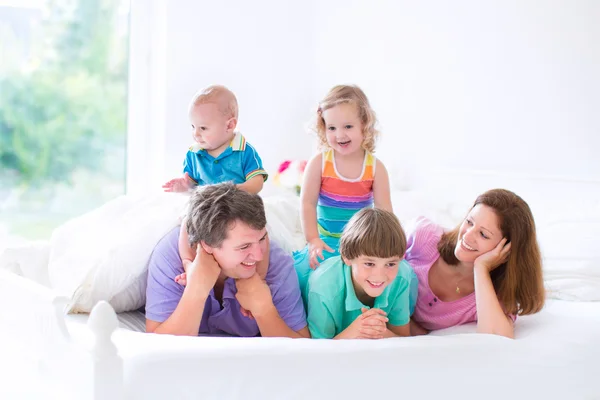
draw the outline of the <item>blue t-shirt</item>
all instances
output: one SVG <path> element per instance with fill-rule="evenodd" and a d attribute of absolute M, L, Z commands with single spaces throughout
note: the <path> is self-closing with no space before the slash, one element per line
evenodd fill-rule
<path fill-rule="evenodd" d="M 231 181 L 236 184 L 241 184 L 258 175 L 263 175 L 264 180 L 267 180 L 268 174 L 263 168 L 261 159 L 254 147 L 250 145 L 240 133 L 236 133 L 229 146 L 216 158 L 212 156 L 205 150 L 196 145 L 190 147 L 186 155 L 184 162 L 184 171 L 199 185 L 205 185 L 214 184 Z"/>

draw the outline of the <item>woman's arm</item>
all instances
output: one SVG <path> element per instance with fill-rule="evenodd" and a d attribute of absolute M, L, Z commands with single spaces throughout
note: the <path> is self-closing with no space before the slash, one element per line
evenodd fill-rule
<path fill-rule="evenodd" d="M 475 290 L 477 314 L 478 319 L 477 324 L 477 332 L 484 333 L 494 334 L 510 338 L 514 338 L 514 326 L 513 322 L 504 312 L 500 304 L 493 286 L 492 280 L 489 271 L 486 267 L 476 263 L 474 272 L 475 280 Z"/>
<path fill-rule="evenodd" d="M 373 185 L 374 199 L 375 207 L 386 210 L 386 211 L 393 212 L 391 201 L 390 186 L 388 173 L 383 163 L 379 160 L 377 160 L 376 165 L 374 181 Z"/>

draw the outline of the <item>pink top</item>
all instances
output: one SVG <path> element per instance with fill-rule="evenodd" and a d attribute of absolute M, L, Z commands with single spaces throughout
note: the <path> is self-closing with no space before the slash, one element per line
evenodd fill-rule
<path fill-rule="evenodd" d="M 444 302 L 437 298 L 430 288 L 428 279 L 431 266 L 440 256 L 437 247 L 443 233 L 442 227 L 423 217 L 418 217 L 413 231 L 408 238 L 406 259 L 413 268 L 418 278 L 418 296 L 413 317 L 422 327 L 428 330 L 435 330 L 476 321 L 477 317 L 475 292 L 457 300 L 449 302 Z"/>
<path fill-rule="evenodd" d="M 432 291 L 429 285 L 429 272 L 432 265 L 440 256 L 437 247 L 443 233 L 443 228 L 424 217 L 418 217 L 414 229 L 407 241 L 407 249 L 405 258 L 413 268 L 418 278 L 418 296 L 413 317 L 422 327 L 428 330 L 434 330 L 447 328 L 453 326 L 477 321 L 476 299 L 474 292 L 464 297 L 454 301 L 448 302 L 441 301 Z M 516 320 L 516 315 L 508 315 L 512 320 Z"/>

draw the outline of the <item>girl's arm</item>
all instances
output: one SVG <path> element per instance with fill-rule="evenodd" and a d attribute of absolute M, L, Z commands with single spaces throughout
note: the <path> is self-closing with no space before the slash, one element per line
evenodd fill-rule
<path fill-rule="evenodd" d="M 322 154 L 318 154 L 308 162 L 304 173 L 303 182 L 301 190 L 301 217 L 302 227 L 307 243 L 319 237 L 317 223 L 316 209 L 321 183 Z"/>
<path fill-rule="evenodd" d="M 477 314 L 478 319 L 477 324 L 477 331 L 480 333 L 486 333 L 499 335 L 514 339 L 514 326 L 513 322 L 504 312 L 500 304 L 491 279 L 489 271 L 486 267 L 476 263 L 474 271 L 476 304 Z"/>
<path fill-rule="evenodd" d="M 389 178 L 388 173 L 384 165 L 381 161 L 377 159 L 376 162 L 375 174 L 373 186 L 374 198 L 375 207 L 391 212 L 393 212 L 391 200 Z"/>
<path fill-rule="evenodd" d="M 195 250 L 190 247 L 189 243 L 189 239 L 186 227 L 186 219 L 184 219 L 181 224 L 180 231 L 178 246 L 180 256 L 182 261 L 184 272 L 187 272 L 190 264 L 192 263 L 196 256 Z"/>

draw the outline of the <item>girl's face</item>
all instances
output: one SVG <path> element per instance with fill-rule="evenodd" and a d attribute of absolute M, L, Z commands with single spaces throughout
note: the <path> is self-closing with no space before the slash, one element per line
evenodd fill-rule
<path fill-rule="evenodd" d="M 503 237 L 499 224 L 499 219 L 494 209 L 482 204 L 477 204 L 469 213 L 463 222 L 460 227 L 458 238 L 454 253 L 458 260 L 465 263 L 473 263 L 477 257 L 492 250 L 496 247 Z"/>
<path fill-rule="evenodd" d="M 383 258 L 367 256 L 360 256 L 352 260 L 344 260 L 345 263 L 350 266 L 352 273 L 352 278 L 356 294 L 359 299 L 365 295 L 375 298 L 381 295 L 387 286 L 393 282 L 398 273 L 400 258 L 396 257 L 388 258 Z"/>
<path fill-rule="evenodd" d="M 358 107 L 354 104 L 348 103 L 342 103 L 324 111 L 322 115 L 325 123 L 327 143 L 334 151 L 343 155 L 348 155 L 353 153 L 362 149 L 362 145 L 364 138 L 363 129 L 363 125 L 359 117 Z"/>

